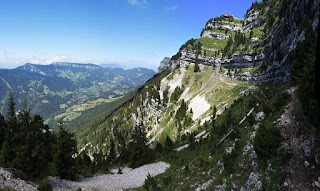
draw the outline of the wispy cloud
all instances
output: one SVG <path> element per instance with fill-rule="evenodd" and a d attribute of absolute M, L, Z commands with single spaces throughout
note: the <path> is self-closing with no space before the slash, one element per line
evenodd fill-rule
<path fill-rule="evenodd" d="M 132 6 L 138 5 L 137 4 L 137 0 L 128 0 L 128 3 Z"/>
<path fill-rule="evenodd" d="M 178 8 L 177 7 L 176 5 L 174 5 L 166 7 L 166 10 L 169 11 L 174 11 Z"/>
<path fill-rule="evenodd" d="M 128 0 L 128 3 L 132 6 L 144 6 L 148 3 L 147 0 Z"/>

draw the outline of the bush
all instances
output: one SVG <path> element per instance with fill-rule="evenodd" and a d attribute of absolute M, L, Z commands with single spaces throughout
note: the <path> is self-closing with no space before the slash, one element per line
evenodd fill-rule
<path fill-rule="evenodd" d="M 198 64 L 199 63 L 195 63 L 194 70 L 195 73 L 200 72 L 200 68 Z"/>
<path fill-rule="evenodd" d="M 282 139 L 281 133 L 279 129 L 273 126 L 267 127 L 263 125 L 261 125 L 257 131 L 256 137 L 254 139 L 254 149 L 257 155 L 259 160 L 267 160 L 277 155 L 277 150 L 279 147 L 281 143 Z"/>
<path fill-rule="evenodd" d="M 42 181 L 38 188 L 38 191 L 52 191 L 53 190 L 52 186 L 48 181 L 47 179 L 46 179 Z"/>
<path fill-rule="evenodd" d="M 280 109 L 282 105 L 283 107 L 283 104 L 287 103 L 287 102 L 290 97 L 291 96 L 287 93 L 283 93 L 275 95 L 273 99 L 273 103 L 274 111 L 279 111 L 279 107 Z"/>
<path fill-rule="evenodd" d="M 147 191 L 159 191 L 160 189 L 160 188 L 156 180 L 148 173 L 147 178 L 145 181 L 145 184 L 144 182 L 143 188 Z"/>

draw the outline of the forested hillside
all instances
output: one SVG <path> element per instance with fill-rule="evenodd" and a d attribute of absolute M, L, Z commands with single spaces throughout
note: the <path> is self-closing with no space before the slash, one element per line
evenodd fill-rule
<path fill-rule="evenodd" d="M 96 106 L 114 101 L 141 85 L 147 80 L 154 75 L 153 71 L 148 69 L 140 68 L 125 70 L 118 68 L 113 69 L 109 68 L 103 68 L 97 65 L 91 64 L 63 63 L 54 63 L 50 65 L 42 65 L 26 64 L 15 69 L 11 70 L 0 70 L 0 97 L 1 103 L 0 107 L 2 113 L 6 111 L 7 99 L 10 91 L 12 92 L 17 102 L 17 108 L 20 109 L 25 101 L 27 102 L 32 109 L 32 113 L 41 113 L 46 123 L 56 127 L 60 120 L 67 123 L 80 116 L 85 111 Z"/>

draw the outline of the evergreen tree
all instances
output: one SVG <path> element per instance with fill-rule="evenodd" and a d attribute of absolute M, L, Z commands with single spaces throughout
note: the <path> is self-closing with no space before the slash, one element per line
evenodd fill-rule
<path fill-rule="evenodd" d="M 200 71 L 200 69 L 198 63 L 196 61 L 194 68 L 194 72 L 196 73 Z"/>
<path fill-rule="evenodd" d="M 115 145 L 113 141 L 111 141 L 109 154 L 108 157 L 108 161 L 111 165 L 112 164 L 117 162 L 117 155 Z"/>
<path fill-rule="evenodd" d="M 166 151 L 171 151 L 173 148 L 173 143 L 169 136 L 167 136 L 165 141 L 165 145 L 164 143 Z"/>
<path fill-rule="evenodd" d="M 212 123 L 212 127 L 213 129 L 215 125 L 215 121 L 217 110 L 216 106 L 214 106 L 213 111 L 212 118 L 211 119 Z"/>
<path fill-rule="evenodd" d="M 288 7 L 288 0 L 282 0 L 282 2 L 280 12 L 279 14 L 280 18 L 284 17 L 287 11 Z"/>
<path fill-rule="evenodd" d="M 136 125 L 133 132 L 132 139 L 133 139 L 129 146 L 130 153 L 129 166 L 133 168 L 135 168 L 151 162 L 152 161 L 154 157 L 152 151 L 147 145 L 147 140 L 145 130 L 143 126 L 141 125 Z"/>
<path fill-rule="evenodd" d="M 82 152 L 81 156 L 82 154 L 82 160 L 84 168 L 85 167 L 90 167 L 91 163 L 92 162 L 90 158 L 87 154 L 86 152 Z"/>
<path fill-rule="evenodd" d="M 54 164 L 56 173 L 60 178 L 74 180 L 75 178 L 75 159 L 71 156 L 76 153 L 76 142 L 74 138 L 74 135 L 68 132 L 63 128 L 62 124 L 60 124 L 59 129 L 56 146 L 56 152 L 54 158 Z"/>
<path fill-rule="evenodd" d="M 148 172 L 147 179 L 145 180 L 145 184 L 144 182 L 143 188 L 147 191 L 160 191 L 160 188 L 157 182 L 154 177 L 152 177 Z"/>
<path fill-rule="evenodd" d="M 4 141 L 5 134 L 6 124 L 4 116 L 0 113 L 0 152 Z"/>
<path fill-rule="evenodd" d="M 162 144 L 159 142 L 158 141 L 155 147 L 155 151 L 161 153 L 163 149 Z"/>
<path fill-rule="evenodd" d="M 317 37 L 316 52 L 316 56 L 315 69 L 314 68 L 315 74 L 314 89 L 315 91 L 318 104 L 319 106 L 320 104 L 320 26 L 318 23 L 318 33 Z M 320 14 L 318 19 L 319 21 L 320 19 Z"/>
<path fill-rule="evenodd" d="M 119 134 L 118 140 L 120 144 L 120 156 L 119 156 L 121 164 L 122 163 L 127 163 L 129 159 L 129 155 L 127 145 L 125 140 L 122 134 L 120 132 L 120 136 Z"/>
<path fill-rule="evenodd" d="M 95 168 L 98 169 L 105 169 L 103 168 L 104 162 L 104 157 L 102 152 L 100 149 L 100 151 L 93 153 L 94 161 L 93 161 L 95 165 Z"/>
<path fill-rule="evenodd" d="M 271 29 L 275 21 L 275 16 L 273 12 L 272 14 L 268 16 L 267 21 L 267 22 L 266 26 L 270 29 Z"/>
<path fill-rule="evenodd" d="M 12 162 L 15 157 L 14 148 L 14 141 L 15 137 L 14 136 L 14 132 L 17 132 L 17 119 L 15 111 L 15 104 L 13 96 L 11 92 L 10 91 L 9 100 L 8 98 L 9 106 L 7 116 L 7 124 L 5 130 L 4 139 L 1 152 L 0 158 L 0 162 L 6 166 L 8 166 L 6 167 L 12 166 Z"/>

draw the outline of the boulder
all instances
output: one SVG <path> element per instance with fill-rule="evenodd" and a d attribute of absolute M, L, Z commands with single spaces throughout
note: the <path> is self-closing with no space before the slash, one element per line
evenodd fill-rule
<path fill-rule="evenodd" d="M 264 112 L 260 112 L 256 114 L 255 120 L 259 122 L 263 121 L 265 118 L 265 113 Z"/>
<path fill-rule="evenodd" d="M 314 183 L 317 188 L 320 188 L 320 182 L 319 181 L 315 181 Z"/>

